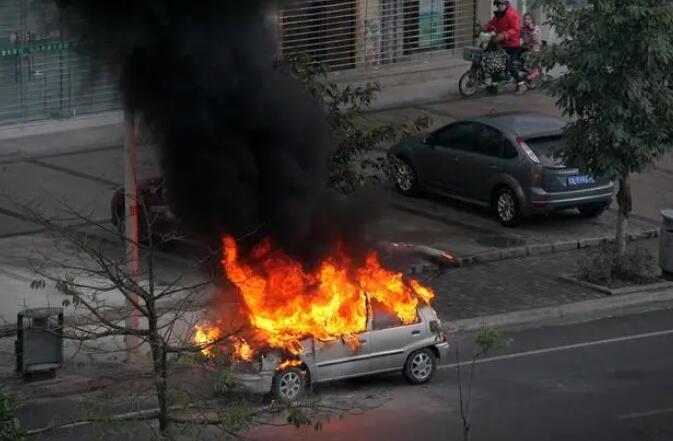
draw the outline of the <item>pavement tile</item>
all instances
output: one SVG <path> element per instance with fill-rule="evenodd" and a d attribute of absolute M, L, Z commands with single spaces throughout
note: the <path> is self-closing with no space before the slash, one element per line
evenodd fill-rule
<path fill-rule="evenodd" d="M 548 306 L 554 306 L 577 301 L 600 298 L 605 296 L 593 289 L 558 279 L 560 275 L 574 272 L 581 261 L 592 249 L 576 249 L 552 254 L 544 254 L 448 269 L 430 278 L 429 282 L 436 292 L 435 306 L 443 320 L 453 320 L 483 316 Z M 630 247 L 639 246 L 647 249 L 657 256 L 658 239 L 649 239 L 629 244 Z"/>

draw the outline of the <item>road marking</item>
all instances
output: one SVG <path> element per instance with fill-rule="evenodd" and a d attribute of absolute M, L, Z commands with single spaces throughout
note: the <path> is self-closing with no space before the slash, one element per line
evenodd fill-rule
<path fill-rule="evenodd" d="M 95 182 L 109 187 L 114 189 L 119 188 L 121 184 L 104 178 L 73 170 L 69 168 L 60 166 L 42 161 L 38 159 L 29 159 L 24 162 L 29 163 L 45 168 L 49 169 L 75 177 Z"/>
<path fill-rule="evenodd" d="M 648 411 L 632 413 L 623 415 L 620 415 L 616 418 L 621 419 L 631 419 L 650 416 L 668 413 L 673 413 L 673 408 L 663 408 L 661 409 L 657 409 Z"/>
<path fill-rule="evenodd" d="M 673 329 L 658 331 L 632 335 L 608 339 L 592 341 L 554 347 L 528 351 L 485 358 L 476 360 L 476 364 L 488 363 L 498 361 L 518 358 L 549 353 L 577 349 L 588 347 L 628 341 L 664 336 L 673 334 Z M 440 365 L 439 369 L 455 368 L 458 363 Z M 462 365 L 469 363 L 469 361 L 463 361 Z"/>

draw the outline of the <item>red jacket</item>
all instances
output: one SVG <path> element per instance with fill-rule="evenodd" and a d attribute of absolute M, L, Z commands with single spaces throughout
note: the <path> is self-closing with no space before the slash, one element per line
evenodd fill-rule
<path fill-rule="evenodd" d="M 500 43 L 502 47 L 521 47 L 520 37 L 521 23 L 521 19 L 516 9 L 511 6 L 508 6 L 503 16 L 499 17 L 495 16 L 487 23 L 486 28 L 487 31 L 494 31 L 498 34 L 505 33 L 507 37 Z"/>

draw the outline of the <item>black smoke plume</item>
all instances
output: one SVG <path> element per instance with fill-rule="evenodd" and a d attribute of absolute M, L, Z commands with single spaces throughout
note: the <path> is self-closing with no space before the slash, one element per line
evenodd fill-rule
<path fill-rule="evenodd" d="M 61 10 L 88 47 L 107 55 L 107 66 L 113 68 L 119 76 L 125 109 L 141 114 L 160 144 L 161 164 L 172 209 L 187 225 L 202 232 L 231 234 L 240 237 L 255 229 L 269 236 L 296 256 L 314 257 L 339 238 L 356 244 L 362 237 L 363 227 L 371 209 L 367 204 L 346 202 L 324 190 L 327 160 L 331 152 L 324 112 L 298 81 L 273 67 L 274 42 L 267 14 L 274 3 L 264 0 L 58 0 Z"/>

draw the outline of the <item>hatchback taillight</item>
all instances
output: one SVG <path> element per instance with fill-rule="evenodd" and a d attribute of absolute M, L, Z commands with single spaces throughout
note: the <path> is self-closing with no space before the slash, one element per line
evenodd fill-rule
<path fill-rule="evenodd" d="M 540 160 L 539 159 L 533 150 L 527 145 L 523 139 L 524 138 L 517 138 L 516 141 L 531 162 L 535 164 L 540 164 Z"/>

